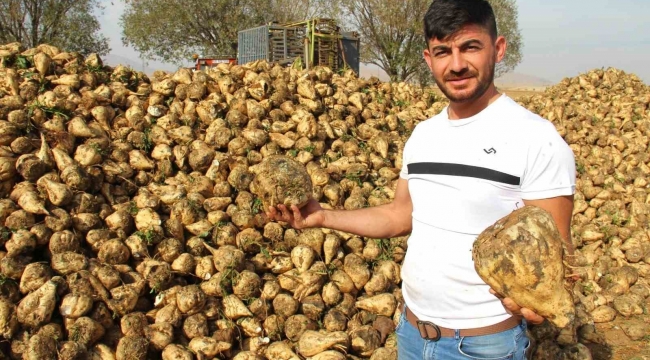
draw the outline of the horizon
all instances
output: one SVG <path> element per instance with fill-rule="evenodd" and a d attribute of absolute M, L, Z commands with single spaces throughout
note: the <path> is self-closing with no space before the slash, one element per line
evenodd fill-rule
<path fill-rule="evenodd" d="M 637 75 L 645 84 L 650 84 L 650 40 L 642 38 L 639 34 L 650 32 L 650 23 L 645 21 L 650 12 L 641 0 L 618 0 L 615 7 L 606 5 L 612 1 L 604 0 L 583 1 L 547 0 L 517 0 L 519 28 L 522 36 L 522 60 L 506 77 L 535 78 L 553 85 L 568 77 L 574 77 L 594 69 L 612 67 Z M 158 70 L 175 71 L 176 65 L 148 60 L 144 66 L 138 52 L 122 45 L 119 19 L 125 7 L 123 0 L 99 0 L 106 8 L 103 13 L 97 14 L 104 35 L 108 37 L 111 49 L 109 55 L 103 58 L 122 57 L 133 67 L 148 73 Z M 373 75 L 382 74 L 371 66 L 366 71 Z M 522 86 L 542 86 L 538 83 L 533 84 L 516 84 Z M 192 66 L 192 62 L 188 61 L 183 65 Z M 116 64 L 107 61 L 111 66 Z M 584 15 L 579 17 L 574 14 Z"/>

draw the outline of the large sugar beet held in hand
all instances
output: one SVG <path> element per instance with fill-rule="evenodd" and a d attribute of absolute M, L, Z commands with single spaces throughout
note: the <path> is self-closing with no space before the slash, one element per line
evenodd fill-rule
<path fill-rule="evenodd" d="M 562 329 L 574 320 L 575 310 L 571 294 L 564 287 L 564 269 L 562 240 L 553 218 L 547 211 L 535 206 L 525 206 L 502 218 L 482 232 L 474 242 L 472 254 L 476 270 L 480 277 L 500 295 L 513 299 L 518 305 L 531 309 Z"/>
<path fill-rule="evenodd" d="M 270 206 L 275 206 L 279 204 L 283 204 L 289 207 L 293 205 L 300 207 L 304 206 L 311 198 L 313 189 L 311 179 L 304 165 L 301 163 L 287 156 L 279 155 L 273 155 L 264 159 L 259 168 L 253 181 L 250 186 L 251 192 L 258 196 L 261 200 L 265 210 Z"/>

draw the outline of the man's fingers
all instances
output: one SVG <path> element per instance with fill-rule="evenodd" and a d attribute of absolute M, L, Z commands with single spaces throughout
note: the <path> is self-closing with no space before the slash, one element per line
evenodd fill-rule
<path fill-rule="evenodd" d="M 535 325 L 541 324 L 545 319 L 541 316 L 529 309 L 520 307 L 519 305 L 510 298 L 507 297 L 503 298 L 492 289 L 490 287 L 490 293 L 500 299 L 505 309 L 509 314 L 514 315 L 519 315 L 523 316 L 526 320 L 528 322 Z"/>
<path fill-rule="evenodd" d="M 281 204 L 276 207 L 280 210 L 281 216 L 282 221 L 288 221 L 290 217 L 289 214 L 288 210 L 286 208 L 283 204 Z"/>
<path fill-rule="evenodd" d="M 516 304 L 512 299 L 508 298 L 503 298 L 502 302 L 507 312 L 513 315 L 519 315 L 523 316 L 526 320 L 532 324 L 541 324 L 545 319 L 531 310 L 526 308 L 523 308 Z"/>
<path fill-rule="evenodd" d="M 496 292 L 496 291 L 491 288 L 489 290 L 490 293 L 501 300 L 504 298 Z"/>
<path fill-rule="evenodd" d="M 267 210 L 267 216 L 271 219 L 275 220 L 277 215 L 277 211 L 276 211 L 275 207 L 271 206 L 269 206 Z"/>
<path fill-rule="evenodd" d="M 291 209 L 293 213 L 293 217 L 296 222 L 300 222 L 303 221 L 302 215 L 301 215 L 300 211 L 296 205 L 292 205 L 291 208 Z"/>
<path fill-rule="evenodd" d="M 500 298 L 501 301 L 507 313 L 511 315 L 521 315 L 520 309 L 521 309 L 512 299 L 508 298 Z"/>
<path fill-rule="evenodd" d="M 521 311 L 522 316 L 526 319 L 526 321 L 531 323 L 535 325 L 541 324 L 544 320 L 545 319 L 541 316 L 530 310 L 526 308 L 522 308 Z"/>
<path fill-rule="evenodd" d="M 502 302 L 507 309 L 515 313 L 519 313 L 521 309 L 512 299 L 508 298 L 504 298 L 502 301 Z"/>

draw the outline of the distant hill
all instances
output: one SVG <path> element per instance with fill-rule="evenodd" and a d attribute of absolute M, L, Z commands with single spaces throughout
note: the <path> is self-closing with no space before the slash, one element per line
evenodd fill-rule
<path fill-rule="evenodd" d="M 104 64 L 113 67 L 120 65 L 127 66 L 133 68 L 137 70 L 142 70 L 142 64 L 128 58 L 121 56 L 112 54 L 108 54 L 102 58 Z"/>
<path fill-rule="evenodd" d="M 549 86 L 554 84 L 550 81 L 539 77 L 515 72 L 510 72 L 496 79 L 495 78 L 495 83 L 498 87 L 515 88 L 536 88 Z"/>
<path fill-rule="evenodd" d="M 102 58 L 104 64 L 114 67 L 118 65 L 128 66 L 138 71 L 143 71 L 143 64 L 141 60 L 136 60 L 122 56 L 113 54 L 108 54 Z M 158 62 L 151 62 L 151 60 L 148 64 L 144 64 L 144 71 L 148 76 L 152 75 L 155 70 L 176 71 L 178 67 L 170 64 L 166 64 Z"/>

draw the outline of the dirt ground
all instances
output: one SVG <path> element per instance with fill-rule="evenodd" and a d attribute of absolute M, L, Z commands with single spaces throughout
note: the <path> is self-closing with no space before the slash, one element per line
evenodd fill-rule
<path fill-rule="evenodd" d="M 631 340 L 623 331 L 621 325 L 630 320 L 620 316 L 612 322 L 600 324 L 596 325 L 597 331 L 604 336 L 606 345 L 600 344 L 587 344 L 591 351 L 594 360 L 650 360 L 650 335 L 638 340 Z M 650 328 L 650 315 L 644 315 L 640 316 L 635 316 L 634 319 L 644 321 Z"/>

